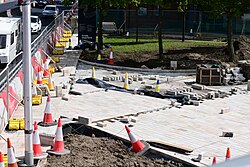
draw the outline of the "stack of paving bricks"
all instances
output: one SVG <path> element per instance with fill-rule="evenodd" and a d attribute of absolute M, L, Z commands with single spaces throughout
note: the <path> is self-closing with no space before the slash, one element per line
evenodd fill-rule
<path fill-rule="evenodd" d="M 125 80 L 125 76 L 120 74 L 118 71 L 113 71 L 112 74 L 114 75 L 110 76 L 104 76 L 103 79 L 105 81 L 109 81 L 107 82 L 114 81 L 119 81 L 124 82 Z M 133 81 L 137 82 L 139 81 L 143 81 L 143 78 L 141 74 L 137 74 L 139 75 L 129 75 L 128 82 L 130 84 L 134 83 L 133 82 Z"/>
<path fill-rule="evenodd" d="M 71 38 L 72 34 L 71 30 L 64 30 L 63 33 L 62 37 L 59 38 L 58 42 L 56 42 L 55 47 L 55 48 L 52 53 L 54 55 L 60 55 L 64 54 L 67 44 L 68 43 L 70 38 Z"/>

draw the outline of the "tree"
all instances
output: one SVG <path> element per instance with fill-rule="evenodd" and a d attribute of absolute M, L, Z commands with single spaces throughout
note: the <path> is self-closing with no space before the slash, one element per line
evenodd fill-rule
<path fill-rule="evenodd" d="M 238 59 L 234 53 L 233 40 L 233 27 L 232 22 L 233 18 L 237 16 L 241 16 L 245 13 L 250 11 L 250 0 L 192 0 L 192 2 L 199 5 L 203 8 L 207 9 L 213 12 L 214 15 L 218 17 L 225 16 L 226 16 L 227 20 L 227 45 L 230 61 L 234 62 Z"/>
<path fill-rule="evenodd" d="M 102 23 L 103 22 L 105 15 L 106 17 L 109 8 L 112 7 L 118 8 L 119 7 L 124 7 L 129 4 L 137 0 L 81 0 L 83 1 L 79 1 L 80 5 L 85 8 L 91 7 L 93 8 L 97 8 L 99 12 L 98 25 L 98 50 L 102 50 L 103 48 L 103 33 L 102 28 L 103 30 Z"/>
<path fill-rule="evenodd" d="M 144 0 L 144 2 L 151 5 L 155 5 L 158 6 L 158 13 L 159 17 L 158 22 L 158 38 L 159 54 L 159 58 L 162 60 L 164 58 L 163 51 L 162 32 L 163 16 L 163 9 L 166 9 L 176 4 L 176 0 Z"/>
<path fill-rule="evenodd" d="M 188 6 L 188 0 L 179 0 L 177 10 L 180 14 L 181 12 L 183 16 L 183 20 L 182 35 L 182 42 L 186 41 L 185 40 L 185 31 L 186 27 L 185 29 L 186 25 L 186 17 Z"/>

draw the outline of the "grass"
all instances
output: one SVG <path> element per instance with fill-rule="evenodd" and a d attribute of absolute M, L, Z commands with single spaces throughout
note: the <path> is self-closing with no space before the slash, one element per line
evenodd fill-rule
<path fill-rule="evenodd" d="M 156 39 L 139 39 L 139 41 L 136 45 L 135 40 L 136 39 L 128 38 L 110 38 L 104 37 L 104 40 L 103 38 L 104 43 L 111 44 L 116 53 L 128 53 L 143 52 L 147 52 L 158 51 L 158 40 Z M 207 41 L 188 40 L 184 42 L 179 41 L 181 40 L 164 39 L 163 42 L 163 47 L 165 52 L 165 50 L 174 49 L 181 49 L 193 47 L 212 46 L 225 46 L 225 42 Z"/>

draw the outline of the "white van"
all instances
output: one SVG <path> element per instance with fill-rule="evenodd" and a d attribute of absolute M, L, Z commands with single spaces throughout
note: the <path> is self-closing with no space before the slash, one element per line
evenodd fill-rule
<path fill-rule="evenodd" d="M 21 35 L 22 37 L 21 30 L 21 18 L 14 18 L 4 17 L 0 17 L 0 64 L 6 64 L 10 62 L 15 58 L 17 52 L 18 53 L 21 49 L 22 44 L 22 40 Z"/>

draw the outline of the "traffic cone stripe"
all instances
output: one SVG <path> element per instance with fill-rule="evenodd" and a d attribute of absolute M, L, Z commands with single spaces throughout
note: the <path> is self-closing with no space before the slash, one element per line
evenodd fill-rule
<path fill-rule="evenodd" d="M 111 50 L 109 58 L 112 59 L 113 59 L 113 52 Z"/>
<path fill-rule="evenodd" d="M 138 139 L 133 132 L 130 132 L 129 135 L 130 140 L 133 144 L 134 143 L 138 141 Z"/>
<path fill-rule="evenodd" d="M 58 141 L 63 141 L 63 135 L 62 130 L 59 130 L 60 129 L 63 127 L 58 127 L 58 130 L 56 131 L 56 135 L 55 140 Z"/>

